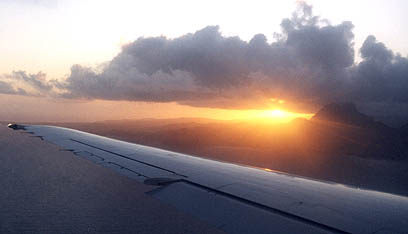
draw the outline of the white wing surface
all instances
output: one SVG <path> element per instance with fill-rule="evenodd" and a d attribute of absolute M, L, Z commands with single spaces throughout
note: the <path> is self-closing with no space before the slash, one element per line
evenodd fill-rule
<path fill-rule="evenodd" d="M 365 234 L 394 233 L 408 233 L 408 198 L 376 191 L 364 190 L 339 184 L 319 181 L 281 173 L 206 159 L 112 139 L 66 128 L 36 125 L 26 126 L 13 124 L 8 127 L 23 130 L 84 158 L 88 159 L 102 166 L 107 167 L 146 184 L 157 185 L 157 188 L 149 192 L 150 195 L 212 224 L 228 233 L 361 233 Z"/>

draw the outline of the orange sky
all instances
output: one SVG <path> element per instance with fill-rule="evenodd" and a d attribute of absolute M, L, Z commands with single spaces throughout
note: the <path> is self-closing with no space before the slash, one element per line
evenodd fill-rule
<path fill-rule="evenodd" d="M 270 43 L 275 40 L 275 33 L 280 32 L 282 19 L 290 17 L 295 9 L 297 1 L 270 1 L 258 0 L 235 3 L 233 12 L 229 2 L 207 1 L 198 8 L 195 2 L 184 0 L 177 3 L 166 1 L 161 2 L 162 7 L 157 8 L 157 3 L 153 1 L 140 2 L 128 0 L 112 1 L 79 1 L 61 0 L 54 4 L 49 1 L 0 1 L 0 27 L 2 31 L 0 50 L 4 61 L 0 64 L 0 74 L 9 74 L 14 71 L 24 71 L 28 74 L 37 74 L 41 72 L 47 75 L 47 80 L 64 80 L 69 76 L 72 65 L 77 64 L 98 70 L 120 52 L 123 45 L 136 40 L 140 37 L 163 36 L 171 40 L 211 25 L 222 28 L 222 37 L 238 37 L 247 43 L 258 33 L 264 34 Z M 283 110 L 305 110 L 295 105 L 304 103 L 290 102 L 290 97 L 281 95 L 287 102 L 268 99 L 276 105 L 268 110 L 236 110 L 192 107 L 173 103 L 157 103 L 114 101 L 86 101 L 55 99 L 49 97 L 39 98 L 11 95 L 0 95 L 0 120 L 23 121 L 92 121 L 111 119 L 163 118 L 195 117 L 221 119 L 252 119 L 276 122 L 286 122 L 298 117 L 310 118 L 311 114 L 288 113 Z M 335 25 L 349 19 L 355 25 L 353 46 L 356 61 L 360 61 L 358 50 L 369 35 L 374 34 L 379 41 L 385 42 L 389 48 L 404 55 L 408 50 L 406 41 L 407 29 L 402 22 L 406 22 L 407 15 L 404 11 L 408 5 L 406 1 L 401 0 L 391 1 L 336 1 L 308 0 L 314 7 L 314 12 Z M 243 96 L 242 104 L 249 108 L 260 108 L 257 102 L 250 100 Z M 6 80 L 15 88 L 19 80 Z M 362 14 L 361 9 L 370 5 L 370 10 Z M 135 14 L 135 9 L 144 9 Z M 205 105 L 211 106 L 207 99 Z M 206 13 L 212 11 L 211 17 Z"/>
<path fill-rule="evenodd" d="M 296 1 L 274 1 L 258 0 L 234 3 L 234 11 L 230 11 L 231 5 L 228 1 L 223 2 L 212 0 L 206 1 L 197 8 L 197 3 L 185 0 L 177 2 L 162 1 L 159 9 L 156 1 L 147 1 L 141 2 L 128 0 L 112 1 L 99 1 L 95 0 L 83 1 L 60 0 L 55 3 L 51 1 L 0 1 L 0 27 L 2 33 L 0 39 L 0 51 L 4 59 L 0 64 L 0 74 L 10 74 L 14 71 L 24 71 L 28 74 L 45 73 L 48 81 L 56 79 L 61 81 L 69 77 L 72 66 L 77 64 L 98 70 L 120 53 L 123 45 L 134 41 L 141 37 L 152 37 L 163 36 L 169 39 L 174 39 L 212 25 L 222 27 L 222 38 L 237 36 L 246 43 L 259 33 L 265 35 L 268 43 L 275 41 L 276 32 L 280 33 L 282 20 L 290 17 L 296 8 Z M 50 97 L 38 98 L 13 95 L 0 95 L 0 120 L 23 121 L 93 121 L 111 119 L 164 118 L 195 117 L 221 119 L 261 119 L 273 122 L 286 122 L 298 117 L 310 118 L 311 114 L 288 113 L 283 110 L 305 110 L 295 104 L 305 106 L 305 100 L 301 103 L 294 100 L 290 103 L 290 92 L 287 96 L 279 95 L 287 101 L 268 99 L 276 105 L 268 110 L 236 110 L 192 107 L 173 103 L 157 103 L 114 101 L 88 101 L 55 99 Z M 353 39 L 355 62 L 361 61 L 358 50 L 369 35 L 375 35 L 378 40 L 385 43 L 388 48 L 405 56 L 408 50 L 406 39 L 408 32 L 403 22 L 407 21 L 406 9 L 408 5 L 407 1 L 400 0 L 392 1 L 355 1 L 349 0 L 337 1 L 307 0 L 314 8 L 315 15 L 327 20 L 336 26 L 345 20 L 353 22 L 356 28 L 353 32 Z M 260 108 L 257 102 L 249 100 L 244 95 L 238 102 L 248 108 Z M 23 79 L 9 79 L 6 84 L 12 84 L 13 89 Z M 370 6 L 370 11 L 360 12 L 365 6 Z M 216 106 L 205 100 L 207 106 Z M 298 87 L 310 87 L 303 84 Z M 211 18 L 207 13 L 212 11 Z M 93 95 L 100 98 L 104 96 Z M 252 94 L 253 90 L 247 89 Z"/>
<path fill-rule="evenodd" d="M 99 100 L 86 102 L 60 99 L 41 98 L 12 95 L 0 95 L 0 103 L 1 107 L 0 116 L 0 120 L 4 120 L 18 122 L 41 121 L 55 121 L 60 122 L 64 121 L 71 122 L 85 122 L 118 119 L 164 118 L 208 118 L 226 120 L 237 119 L 250 120 L 278 122 L 287 122 L 297 117 L 310 118 L 312 114 L 305 114 L 285 112 L 283 109 L 259 110 L 234 110 L 210 108 L 200 108 L 176 104 L 177 103 L 156 103 L 138 102 L 116 101 L 103 101 Z"/>

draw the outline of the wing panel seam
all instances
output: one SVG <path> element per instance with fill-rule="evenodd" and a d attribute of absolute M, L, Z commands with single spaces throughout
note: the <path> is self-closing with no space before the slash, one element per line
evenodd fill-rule
<path fill-rule="evenodd" d="M 256 202 L 229 193 L 212 188 L 184 179 L 173 181 L 164 185 L 165 186 L 169 184 L 177 183 L 182 182 L 189 184 L 208 191 L 237 201 L 275 214 L 304 223 L 305 224 L 313 226 L 333 233 L 346 234 L 351 234 L 351 233 L 338 229 L 334 227 L 305 218 L 282 210 L 278 209 Z"/>
<path fill-rule="evenodd" d="M 148 163 L 135 159 L 130 157 L 113 152 L 93 145 L 86 143 L 70 138 L 68 139 L 74 142 L 88 146 L 105 152 L 121 157 L 126 159 L 140 163 L 151 167 L 166 171 L 182 177 L 187 178 L 189 177 L 178 173 L 161 167 Z"/>

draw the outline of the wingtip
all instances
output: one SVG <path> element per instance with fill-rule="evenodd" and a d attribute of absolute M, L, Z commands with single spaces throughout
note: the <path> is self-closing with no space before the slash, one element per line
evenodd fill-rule
<path fill-rule="evenodd" d="M 23 125 L 13 123 L 9 123 L 8 126 L 10 128 L 14 130 L 25 130 L 25 126 Z"/>

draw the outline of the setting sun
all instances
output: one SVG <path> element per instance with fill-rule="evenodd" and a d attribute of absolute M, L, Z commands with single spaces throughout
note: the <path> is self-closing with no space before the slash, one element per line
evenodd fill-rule
<path fill-rule="evenodd" d="M 300 118 L 310 119 L 311 118 L 313 114 L 303 113 L 299 113 L 291 112 L 280 109 L 273 109 L 271 110 L 240 110 L 230 111 L 231 116 L 232 118 L 230 119 L 246 120 L 251 121 L 259 121 L 271 123 L 284 123 L 292 121 L 293 119 Z"/>
<path fill-rule="evenodd" d="M 265 117 L 278 118 L 283 118 L 288 117 L 288 113 L 284 111 L 277 109 L 273 110 L 269 110 L 264 112 L 265 116 Z"/>
<path fill-rule="evenodd" d="M 275 109 L 271 110 L 261 110 L 257 113 L 255 114 L 254 119 L 262 119 L 265 121 L 269 121 L 278 123 L 282 123 L 289 122 L 294 119 L 297 118 L 303 118 L 310 119 L 312 115 L 311 114 L 297 113 L 287 111 L 279 109 Z"/>

